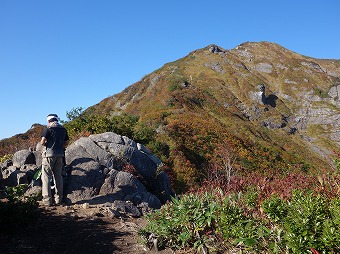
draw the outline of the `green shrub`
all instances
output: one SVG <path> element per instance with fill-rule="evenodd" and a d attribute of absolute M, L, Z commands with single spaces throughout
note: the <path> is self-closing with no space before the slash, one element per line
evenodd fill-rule
<path fill-rule="evenodd" d="M 170 83 L 168 87 L 170 92 L 171 92 L 175 91 L 178 87 L 178 84 L 176 83 L 171 83 L 171 85 Z"/>
<path fill-rule="evenodd" d="M 257 206 L 258 194 L 256 190 L 250 189 L 252 190 L 247 191 L 244 195 L 243 198 L 246 206 L 250 208 L 256 208 Z"/>
<path fill-rule="evenodd" d="M 154 139 L 155 133 L 153 129 L 147 126 L 140 124 L 142 125 L 138 125 L 134 128 L 133 135 L 133 139 L 137 142 L 144 144 L 146 144 L 152 140 Z"/>
<path fill-rule="evenodd" d="M 163 143 L 154 139 L 150 141 L 146 144 L 147 146 L 153 154 L 163 161 L 165 161 L 167 160 L 169 156 L 170 150 L 169 146 L 165 143 Z"/>
<path fill-rule="evenodd" d="M 263 211 L 264 211 L 269 219 L 274 222 L 278 222 L 282 220 L 286 217 L 288 210 L 286 209 L 288 209 L 286 204 L 285 201 L 276 196 L 274 196 L 264 201 L 262 204 Z"/>
<path fill-rule="evenodd" d="M 97 134 L 107 132 L 114 132 L 120 135 L 126 136 L 132 138 L 134 133 L 134 129 L 138 122 L 139 118 L 136 116 L 125 114 L 110 117 L 105 115 L 93 114 L 89 113 L 85 114 L 81 114 L 76 109 L 75 112 L 69 113 L 71 121 L 65 123 L 65 128 L 66 128 L 71 139 L 74 137 L 78 137 L 78 134 L 81 133 L 87 132 L 91 134 Z"/>
<path fill-rule="evenodd" d="M 249 222 L 244 214 L 243 210 L 239 207 L 236 201 L 241 198 L 235 195 L 234 196 L 226 197 L 223 201 L 220 207 L 220 213 L 218 217 L 218 221 L 219 227 L 217 228 L 217 232 L 221 232 L 224 238 L 224 239 L 246 237 L 243 231 L 245 224 Z"/>
<path fill-rule="evenodd" d="M 223 191 L 218 191 L 184 195 L 161 208 L 155 212 L 147 215 L 148 224 L 142 232 L 145 237 L 152 233 L 157 236 L 159 247 L 166 246 L 176 249 L 185 249 L 189 248 L 211 252 L 242 251 L 253 253 L 311 253 L 312 248 L 317 250 L 321 253 L 340 253 L 340 235 L 339 231 L 340 225 L 340 198 L 330 200 L 320 195 L 314 195 L 312 191 L 303 192 L 299 190 L 294 190 L 291 198 L 287 200 L 274 196 L 263 201 L 261 206 L 265 216 L 250 214 L 249 205 L 254 208 L 257 193 L 233 194 L 223 198 Z"/>
<path fill-rule="evenodd" d="M 66 121 L 60 121 L 63 123 L 67 123 L 65 122 L 71 121 L 81 116 L 84 110 L 84 108 L 80 107 L 75 107 L 77 108 L 72 108 L 71 110 L 66 112 L 66 116 L 68 119 L 68 121 L 64 122 Z"/>
<path fill-rule="evenodd" d="M 291 249 L 293 253 L 306 253 L 311 248 L 317 249 L 319 251 L 326 249 L 322 242 L 323 222 L 330 217 L 329 216 L 326 200 L 322 197 L 320 195 L 314 196 L 312 192 L 306 193 L 299 191 L 294 191 L 292 198 L 288 203 L 288 209 L 287 216 L 282 220 L 285 233 L 285 238 L 287 246 Z"/>
<path fill-rule="evenodd" d="M 134 131 L 134 127 L 137 125 L 139 118 L 138 116 L 135 116 L 127 114 L 126 115 L 125 113 L 118 116 L 114 116 L 110 119 L 112 124 L 112 130 L 109 130 L 118 134 L 132 138 L 133 136 Z"/>
<path fill-rule="evenodd" d="M 14 233 L 20 230 L 24 227 L 28 225 L 37 218 L 38 214 L 37 206 L 38 208 L 37 198 L 34 196 L 23 196 L 27 188 L 27 185 L 21 185 L 14 187 L 7 187 L 6 191 L 8 202 L 0 202 L 0 235 L 9 236 Z"/>
<path fill-rule="evenodd" d="M 203 199 L 195 195 L 182 196 L 180 199 L 173 199 L 172 203 L 165 205 L 159 210 L 154 213 L 146 215 L 149 223 L 144 232 L 144 234 L 151 233 L 156 233 L 159 247 L 162 247 L 166 245 L 176 249 L 179 249 L 188 246 L 194 247 L 198 249 L 203 248 L 214 240 L 210 238 L 210 233 L 213 229 L 216 221 L 216 211 L 218 208 L 214 202 L 208 204 L 208 200 L 212 198 L 207 195 Z"/>
<path fill-rule="evenodd" d="M 329 207 L 330 217 L 325 220 L 324 223 L 322 239 L 323 244 L 336 253 L 340 253 L 340 202 L 340 198 L 338 198 L 331 201 Z"/>
<path fill-rule="evenodd" d="M 206 250 L 209 252 L 215 252 L 224 251 L 228 248 L 240 248 L 245 250 L 258 251 L 269 251 L 269 248 L 278 248 L 276 244 L 271 244 L 270 239 L 275 238 L 274 233 L 259 221 L 247 216 L 238 204 L 243 202 L 241 195 L 232 195 L 225 198 L 217 198 L 223 196 L 216 193 L 205 193 L 199 195 L 195 194 L 190 194 L 182 196 L 178 199 L 173 199 L 171 203 L 164 206 L 159 210 L 153 213 L 147 215 L 148 224 L 145 229 L 141 232 L 145 237 L 152 233 L 157 236 L 159 247 L 168 246 L 175 249 L 188 248 L 192 248 L 196 250 Z M 272 243 L 276 243 L 273 239 Z"/>
<path fill-rule="evenodd" d="M 329 253 L 333 252 L 338 253 L 340 250 L 340 234 L 338 228 L 340 228 L 340 200 L 339 198 L 329 201 L 324 197 L 320 195 L 314 195 L 312 191 L 305 192 L 294 190 L 292 197 L 289 201 L 285 201 L 277 197 L 273 197 L 264 201 L 262 205 L 263 210 L 269 219 L 274 223 L 276 227 L 282 229 L 284 239 L 281 245 L 283 249 L 285 246 L 293 253 L 307 253 L 312 247 L 322 253 Z"/>

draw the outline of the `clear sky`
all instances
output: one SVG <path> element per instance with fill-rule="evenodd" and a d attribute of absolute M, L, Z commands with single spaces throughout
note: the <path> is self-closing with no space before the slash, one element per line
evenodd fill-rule
<path fill-rule="evenodd" d="M 86 108 L 98 103 L 105 98 L 120 92 L 125 88 L 167 63 L 185 56 L 192 51 L 215 43 L 225 49 L 231 49 L 246 41 L 267 41 L 277 43 L 288 49 L 304 55 L 317 58 L 340 59 L 340 0 L 244 0 L 240 1 L 222 0 L 211 1 L 195 0 L 61 0 L 54 1 L 42 0 L 0 0 L 0 140 L 26 131 L 35 123 L 46 124 L 46 116 L 50 113 L 57 113 L 61 119 L 66 120 L 66 112 L 78 107 Z"/>

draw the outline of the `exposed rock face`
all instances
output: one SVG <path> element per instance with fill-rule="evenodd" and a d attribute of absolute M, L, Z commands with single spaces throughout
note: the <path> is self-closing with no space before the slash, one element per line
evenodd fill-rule
<path fill-rule="evenodd" d="M 72 169 L 69 183 L 67 187 L 67 198 L 73 203 L 87 201 L 95 197 L 97 200 L 104 196 L 111 200 L 119 199 L 123 200 L 127 199 L 139 203 L 145 202 L 149 204 L 154 208 L 159 208 L 161 204 L 160 199 L 163 201 L 170 199 L 170 190 L 163 190 L 164 186 L 168 187 L 168 183 L 159 182 L 155 180 L 160 178 L 156 175 L 156 171 L 161 162 L 154 156 L 143 146 L 125 137 L 112 133 L 102 133 L 104 134 L 92 135 L 87 138 L 81 138 L 68 147 L 66 151 L 66 162 Z M 145 186 L 131 174 L 126 172 L 120 171 L 127 165 L 131 165 L 141 177 L 143 182 L 151 186 L 163 186 L 159 188 L 154 188 L 156 194 L 159 198 L 148 192 Z M 161 178 L 164 182 L 169 180 L 166 178 Z"/>
<path fill-rule="evenodd" d="M 214 55 L 210 57 L 219 63 L 218 68 L 239 78 L 233 80 L 226 76 L 218 76 L 222 79 L 225 79 L 229 90 L 237 97 L 238 101 L 236 106 L 246 118 L 254 123 L 254 125 L 260 124 L 270 129 L 287 129 L 288 134 L 299 132 L 306 144 L 323 157 L 332 157 L 332 151 L 340 148 L 340 87 L 339 82 L 340 74 L 339 60 L 325 60 L 312 58 L 300 55 L 273 43 L 260 42 L 258 43 L 244 43 L 231 50 L 220 49 L 220 59 Z M 207 51 L 215 53 L 213 49 L 217 47 L 207 46 Z M 240 91 L 247 91 L 248 99 Z M 237 85 L 243 82 L 242 90 Z M 321 145 L 331 143 L 329 147 Z M 199 58 L 196 50 L 195 57 Z M 242 65 L 246 68 L 237 68 Z M 261 89 L 259 85 L 267 90 Z M 319 130 L 317 135 L 315 129 Z M 210 60 L 205 56 L 206 61 Z"/>
<path fill-rule="evenodd" d="M 35 164 L 36 162 L 35 157 L 32 151 L 26 150 L 21 150 L 17 152 L 13 155 L 12 162 L 13 160 L 13 166 L 20 168 L 22 165 L 29 164 Z"/>
<path fill-rule="evenodd" d="M 87 138 L 81 138 L 69 146 L 65 151 L 67 168 L 66 166 L 67 175 L 65 178 L 65 201 L 70 204 L 73 203 L 91 203 L 89 204 L 112 202 L 119 200 L 124 202 L 128 201 L 137 206 L 153 208 L 157 209 L 168 200 L 173 193 L 170 187 L 169 179 L 165 172 L 156 173 L 157 169 L 161 165 L 161 161 L 153 155 L 143 146 L 126 137 L 111 132 L 102 134 L 92 135 Z M 39 151 L 33 152 L 24 150 L 16 153 L 13 157 L 13 165 L 9 163 L 1 165 L 1 174 L 6 185 L 13 186 L 23 183 L 30 183 L 36 170 L 40 165 L 33 164 L 36 160 L 35 155 Z M 126 168 L 136 172 L 134 174 L 125 171 Z M 41 149 L 38 145 L 36 149 Z"/>

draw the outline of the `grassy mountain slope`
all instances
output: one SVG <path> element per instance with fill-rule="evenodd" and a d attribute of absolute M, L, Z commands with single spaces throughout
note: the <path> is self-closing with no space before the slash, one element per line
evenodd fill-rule
<path fill-rule="evenodd" d="M 190 185 L 195 184 L 206 171 L 207 164 L 216 163 L 220 154 L 214 149 L 224 147 L 229 148 L 229 155 L 237 158 L 234 167 L 243 171 L 260 170 L 264 172 L 271 170 L 283 171 L 290 170 L 314 170 L 331 167 L 332 151 L 339 151 L 339 98 L 333 91 L 340 92 L 340 61 L 315 59 L 297 54 L 273 43 L 261 42 L 259 43 L 244 43 L 231 50 L 225 50 L 215 45 L 210 45 L 205 48 L 193 51 L 185 57 L 167 64 L 146 76 L 120 93 L 105 99 L 91 108 L 88 112 L 104 114 L 111 116 L 126 113 L 139 116 L 142 123 L 152 128 L 157 134 L 156 139 L 168 145 L 170 150 L 166 161 L 174 170 L 178 179 Z"/>
<path fill-rule="evenodd" d="M 146 126 L 154 131 L 154 141 L 146 144 L 155 153 L 172 169 L 178 186 L 185 188 L 196 186 L 203 178 L 208 176 L 210 167 L 217 164 L 221 165 L 228 158 L 232 163 L 233 171 L 242 174 L 252 171 L 258 171 L 264 174 L 282 173 L 294 170 L 308 172 L 314 172 L 321 169 L 328 170 L 332 168 L 333 151 L 339 153 L 340 141 L 340 100 L 340 60 L 316 59 L 298 54 L 273 43 L 265 42 L 246 42 L 229 51 L 215 45 L 210 45 L 204 48 L 190 52 L 187 56 L 166 64 L 125 89 L 121 92 L 105 99 L 84 111 L 87 116 L 105 116 L 109 118 L 119 115 L 127 114 L 139 117 L 138 126 Z M 162 151 L 156 151 L 160 146 Z"/>
<path fill-rule="evenodd" d="M 18 134 L 12 137 L 0 140 L 0 157 L 1 157 L 8 154 L 13 154 L 17 151 L 21 150 L 22 149 L 27 149 L 32 148 L 33 150 L 36 146 L 37 142 L 39 142 L 41 138 L 41 134 L 44 130 L 45 126 L 38 124 L 33 124 L 32 126 L 26 133 Z"/>

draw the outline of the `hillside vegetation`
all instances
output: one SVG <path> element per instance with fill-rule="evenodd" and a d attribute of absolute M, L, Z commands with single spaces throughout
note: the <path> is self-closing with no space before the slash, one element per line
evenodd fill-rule
<path fill-rule="evenodd" d="M 198 187 L 208 176 L 211 168 L 222 164 L 226 154 L 232 161 L 232 174 L 245 175 L 255 172 L 263 174 L 294 172 L 319 172 L 334 169 L 334 155 L 339 153 L 340 128 L 339 124 L 340 60 L 322 60 L 300 55 L 273 43 L 266 42 L 252 43 L 248 42 L 227 51 L 213 44 L 192 52 L 178 60 L 167 64 L 144 77 L 121 92 L 105 99 L 84 111 L 77 109 L 69 112 L 70 120 L 66 125 L 73 140 L 83 135 L 112 131 L 132 138 L 144 144 L 163 161 L 172 177 L 173 184 L 179 192 Z M 14 142 L 9 139 L 1 141 L 2 155 L 6 154 L 5 146 Z"/>
<path fill-rule="evenodd" d="M 144 77 L 121 92 L 107 98 L 87 109 L 75 108 L 67 113 L 68 120 L 65 124 L 72 142 L 83 136 L 110 131 L 130 138 L 145 145 L 163 162 L 161 170 L 166 171 L 170 177 L 172 186 L 178 195 L 160 209 L 147 215 L 148 224 L 140 233 L 147 245 L 162 248 L 210 253 L 339 253 L 340 235 L 338 231 L 340 221 L 340 60 L 316 59 L 298 54 L 273 43 L 265 42 L 254 43 L 246 42 L 229 51 L 213 45 L 191 52 L 187 56 L 165 65 Z M 43 126 L 35 125 L 29 132 L 0 141 L 0 154 L 2 161 L 18 150 L 34 146 L 39 139 Z"/>
<path fill-rule="evenodd" d="M 46 128 L 42 125 L 38 124 L 33 124 L 30 130 L 29 129 L 26 133 L 18 134 L 12 137 L 0 140 L 0 158 L 3 157 L 5 158 L 9 157 L 5 155 L 12 155 L 16 152 L 23 149 L 27 149 L 31 148 L 34 149 L 36 145 L 40 140 L 42 131 Z"/>
<path fill-rule="evenodd" d="M 339 116 L 340 60 L 321 60 L 303 56 L 288 50 L 276 44 L 265 42 L 258 43 L 244 43 L 231 50 L 225 50 L 215 45 L 194 51 L 185 57 L 167 64 L 146 76 L 120 93 L 107 98 L 84 112 L 89 115 L 101 115 L 110 118 L 123 114 L 138 116 L 138 123 L 135 128 L 143 126 L 153 130 L 152 140 L 145 140 L 152 152 L 159 154 L 154 145 L 155 141 L 164 148 L 161 158 L 174 172 L 178 187 L 186 188 L 196 186 L 208 175 L 207 168 L 212 165 L 218 163 L 222 154 L 216 151 L 225 148 L 233 159 L 233 170 L 243 175 L 253 171 L 268 172 L 282 172 L 297 171 L 312 172 L 331 169 L 334 152 L 339 152 Z"/>

